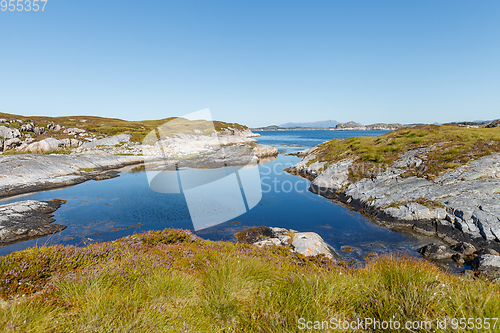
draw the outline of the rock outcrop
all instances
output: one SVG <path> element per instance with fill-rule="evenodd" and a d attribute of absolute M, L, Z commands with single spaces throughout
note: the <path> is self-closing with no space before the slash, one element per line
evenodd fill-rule
<path fill-rule="evenodd" d="M 55 221 L 51 214 L 59 208 L 64 202 L 60 200 L 48 201 L 41 201 L 27 200 L 4 205 L 0 205 L 0 246 L 29 239 L 41 237 L 59 232 L 67 227 L 59 224 L 51 224 Z"/>
<path fill-rule="evenodd" d="M 48 138 L 43 140 L 29 144 L 25 149 L 27 151 L 37 153 L 44 153 L 54 151 L 58 149 L 60 144 L 62 142 L 58 140 L 53 138 Z"/>
<path fill-rule="evenodd" d="M 258 145 L 254 148 L 253 149 L 253 154 L 258 158 L 269 157 L 278 155 L 278 150 L 275 148 L 271 146 L 267 145 Z"/>

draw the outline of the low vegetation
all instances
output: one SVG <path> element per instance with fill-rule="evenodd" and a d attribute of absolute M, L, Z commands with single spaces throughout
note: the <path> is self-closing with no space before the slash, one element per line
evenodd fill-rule
<path fill-rule="evenodd" d="M 446 171 L 456 168 L 480 157 L 500 152 L 500 127 L 482 128 L 463 127 L 457 124 L 446 124 L 441 126 L 433 125 L 424 125 L 402 128 L 377 137 L 359 137 L 344 139 L 335 139 L 321 144 L 316 152 L 317 158 L 309 162 L 324 161 L 330 164 L 349 157 L 355 161 L 349 171 L 350 181 L 355 181 L 368 177 L 372 177 L 388 168 L 407 151 L 419 148 L 431 148 L 428 152 L 419 157 L 424 161 L 421 165 L 410 167 L 403 176 L 417 176 L 431 179 Z"/>
<path fill-rule="evenodd" d="M 167 118 L 156 120 L 130 121 L 114 118 L 108 118 L 92 116 L 75 116 L 57 117 L 35 116 L 22 116 L 3 113 L 0 113 L 0 119 L 15 120 L 19 119 L 26 123 L 32 122 L 37 126 L 46 126 L 50 123 L 54 123 L 69 128 L 81 128 L 92 134 L 106 136 L 110 136 L 125 133 L 132 135 L 131 141 L 136 142 L 141 142 L 149 132 L 170 121 L 175 118 Z M 213 126 L 218 131 L 224 131 L 230 128 L 240 130 L 244 130 L 249 129 L 245 126 L 234 123 L 229 123 L 218 121 L 214 121 Z M 48 131 L 37 138 L 42 139 L 49 137 L 60 138 L 66 137 L 62 132 L 56 133 Z M 16 127 L 20 127 L 18 122 L 13 122 L 11 126 Z M 210 123 L 210 127 L 213 125 Z"/>
<path fill-rule="evenodd" d="M 56 246 L 33 248 L 0 257 L 0 304 L 0 331 L 5 332 L 224 332 L 299 332 L 300 323 L 306 321 L 362 320 L 369 318 L 380 321 L 428 321 L 435 325 L 437 320 L 457 318 L 496 318 L 500 312 L 500 286 L 480 279 L 467 278 L 443 272 L 430 263 L 415 259 L 389 256 L 372 259 L 364 268 L 354 269 L 322 257 L 307 258 L 293 253 L 284 248 L 272 247 L 261 249 L 250 245 L 207 241 L 194 236 L 189 231 L 165 229 L 127 237 L 113 242 L 99 243 L 84 247 Z M 373 327 L 364 331 L 385 332 L 391 330 Z"/>

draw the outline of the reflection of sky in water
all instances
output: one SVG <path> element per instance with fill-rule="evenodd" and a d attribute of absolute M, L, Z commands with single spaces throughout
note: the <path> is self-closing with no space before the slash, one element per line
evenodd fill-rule
<path fill-rule="evenodd" d="M 319 234 L 338 251 L 347 256 L 361 258 L 371 251 L 379 253 L 398 250 L 408 251 L 413 254 L 423 242 L 428 243 L 433 240 L 423 238 L 419 239 L 377 226 L 373 222 L 359 214 L 308 191 L 309 184 L 307 180 L 288 174 L 282 170 L 298 162 L 299 157 L 279 155 L 278 159 L 259 166 L 263 192 L 261 201 L 254 208 L 240 216 L 229 221 L 197 232 L 201 237 L 216 240 L 234 240 L 234 233 L 248 227 L 261 225 L 290 228 L 300 231 L 311 231 Z M 67 200 L 54 214 L 56 222 L 68 226 L 61 233 L 0 248 L 0 255 L 35 245 L 60 243 L 69 244 L 84 244 L 95 241 L 113 240 L 133 233 L 168 228 L 184 228 L 193 229 L 193 225 L 184 193 L 157 193 L 149 188 L 146 173 L 143 171 L 134 173 L 122 173 L 120 177 L 102 181 L 91 181 L 67 188 L 36 193 L 0 200 L 0 204 L 28 199 L 39 200 L 49 200 L 55 198 Z M 320 132 L 333 132 L 331 131 L 294 131 L 286 135 L 292 136 L 297 132 L 305 132 L 314 134 L 321 138 Z M 341 246 L 351 246 L 359 249 L 358 251 L 342 252 Z M 263 136 L 259 139 L 262 143 L 269 144 L 265 132 L 260 132 Z M 217 213 L 217 208 L 210 208 Z M 198 196 L 205 195 L 199 191 Z M 210 196 L 209 190 L 205 196 Z M 248 195 L 245 199 L 250 202 Z"/>

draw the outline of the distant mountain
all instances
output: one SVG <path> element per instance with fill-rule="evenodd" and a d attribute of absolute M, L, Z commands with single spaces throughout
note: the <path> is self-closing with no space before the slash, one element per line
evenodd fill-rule
<path fill-rule="evenodd" d="M 325 121 L 307 122 L 299 123 L 295 123 L 291 122 L 280 125 L 279 126 L 283 128 L 300 127 L 309 127 L 324 128 L 335 127 L 335 126 L 340 123 L 334 120 L 327 120 Z"/>

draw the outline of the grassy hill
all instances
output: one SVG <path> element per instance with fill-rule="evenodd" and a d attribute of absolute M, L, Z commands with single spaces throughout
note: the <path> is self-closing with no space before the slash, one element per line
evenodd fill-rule
<path fill-rule="evenodd" d="M 37 126 L 46 126 L 51 123 L 57 124 L 71 128 L 79 128 L 84 129 L 88 132 L 97 135 L 111 136 L 122 133 L 127 133 L 132 135 L 131 141 L 136 142 L 141 142 L 148 133 L 154 129 L 175 118 L 167 118 L 155 120 L 130 121 L 114 118 L 108 118 L 92 116 L 72 116 L 58 117 L 36 116 L 23 116 L 4 113 L 0 113 L 0 119 L 15 120 L 19 119 L 26 123 L 32 122 Z M 223 131 L 229 128 L 234 128 L 240 130 L 244 130 L 248 129 L 246 126 L 234 123 L 229 123 L 218 121 L 214 121 L 214 126 L 217 131 Z M 58 138 L 64 134 L 60 133 L 54 133 L 48 130 L 40 139 L 47 137 L 53 137 Z M 11 126 L 20 127 L 19 123 L 15 122 Z"/>
<path fill-rule="evenodd" d="M 307 258 L 283 248 L 273 247 L 262 249 L 243 244 L 206 241 L 192 235 L 189 231 L 165 229 L 131 236 L 112 242 L 94 244 L 85 247 L 59 246 L 33 248 L 0 257 L 0 304 L 0 331 L 59 332 L 277 332 L 300 332 L 301 317 L 306 321 L 354 321 L 369 318 L 380 321 L 398 321 L 404 325 L 408 321 L 430 321 L 432 325 L 448 316 L 448 328 L 453 323 L 450 318 L 496 318 L 500 312 L 500 285 L 482 280 L 444 273 L 429 262 L 401 257 L 376 257 L 364 268 L 354 269 L 322 257 Z M 364 331 L 383 332 L 391 331 L 372 327 Z"/>
<path fill-rule="evenodd" d="M 352 182 L 366 177 L 370 177 L 390 166 L 407 151 L 419 148 L 431 148 L 422 158 L 424 162 L 418 167 L 408 169 L 405 176 L 413 175 L 428 178 L 436 177 L 442 173 L 456 168 L 480 157 L 500 152 L 500 127 L 484 128 L 475 128 L 460 126 L 456 124 L 439 125 L 423 125 L 402 128 L 377 137 L 358 137 L 346 139 L 335 139 L 321 144 L 315 152 L 317 158 L 309 162 L 323 161 L 329 164 L 351 157 L 355 162 L 350 176 Z"/>

